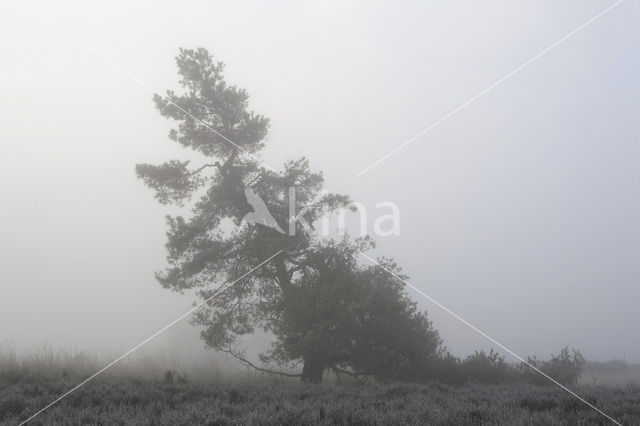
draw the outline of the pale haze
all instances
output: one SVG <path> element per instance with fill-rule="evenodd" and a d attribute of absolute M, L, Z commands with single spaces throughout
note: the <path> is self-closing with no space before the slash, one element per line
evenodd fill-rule
<path fill-rule="evenodd" d="M 401 211 L 400 236 L 374 237 L 379 245 L 370 255 L 395 257 L 411 283 L 517 353 L 545 358 L 565 345 L 579 349 L 588 360 L 622 359 L 640 363 L 640 25 L 640 4 L 627 0 L 363 175 L 358 173 L 614 3 L 602 1 L 388 2 L 136 2 L 49 2 L 26 1 L 59 28 L 14 1 L 0 1 L 0 293 L 0 342 L 28 351 L 44 344 L 110 354 L 130 348 L 190 309 L 195 298 L 164 290 L 153 278 L 165 265 L 165 215 L 179 211 L 159 204 L 133 173 L 136 162 L 159 163 L 171 158 L 202 160 L 166 137 L 172 124 L 155 111 L 151 90 L 177 89 L 175 58 L 179 48 L 204 47 L 226 65 L 226 81 L 248 90 L 252 109 L 272 119 L 263 160 L 278 169 L 286 159 L 308 156 L 313 170 L 323 170 L 329 190 L 348 194 L 374 212 L 376 203 L 393 201 Z M 459 356 L 496 346 L 412 290 L 408 293 L 426 310 L 450 351 Z M 196 331 L 184 323 L 159 338 L 166 346 L 201 348 Z"/>

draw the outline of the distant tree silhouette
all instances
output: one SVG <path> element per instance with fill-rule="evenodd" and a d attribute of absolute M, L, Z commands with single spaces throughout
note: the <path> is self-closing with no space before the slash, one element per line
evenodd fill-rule
<path fill-rule="evenodd" d="M 189 218 L 168 216 L 167 251 L 168 269 L 157 274 L 158 281 L 166 288 L 180 292 L 187 289 L 198 289 L 199 297 L 208 298 L 215 292 L 216 284 L 235 280 L 278 251 L 282 252 L 257 270 L 211 300 L 195 317 L 195 323 L 204 327 L 201 336 L 210 347 L 228 352 L 258 369 L 269 370 L 251 363 L 237 349 L 238 339 L 261 328 L 276 335 L 271 350 L 260 356 L 265 365 L 303 362 L 302 381 L 320 382 L 326 369 L 357 375 L 372 375 L 379 378 L 410 378 L 423 369 L 436 354 L 440 341 L 430 323 L 405 294 L 402 283 L 376 267 L 359 266 L 353 255 L 356 251 L 373 245 L 369 239 L 351 241 L 346 237 L 333 241 L 320 240 L 312 228 L 297 220 L 290 224 L 289 189 L 294 188 L 298 206 L 309 205 L 303 219 L 311 225 L 327 212 L 348 206 L 350 197 L 334 194 L 321 195 L 323 174 L 311 172 L 306 158 L 286 162 L 281 173 L 263 168 L 254 155 L 263 148 L 269 125 L 268 119 L 249 111 L 247 91 L 227 85 L 223 77 L 223 64 L 215 61 L 205 49 L 181 49 L 176 59 L 182 91 L 154 97 L 156 107 L 162 115 L 175 121 L 178 125 L 169 132 L 169 138 L 211 159 L 200 167 L 192 168 L 188 161 L 172 160 L 160 165 L 137 164 L 137 176 L 154 190 L 159 203 L 181 205 L 195 194 L 200 195 Z M 242 223 L 242 218 L 254 210 L 246 197 L 248 187 L 265 202 L 278 227 L 259 223 Z M 384 266 L 400 274 L 393 261 L 383 259 Z"/>

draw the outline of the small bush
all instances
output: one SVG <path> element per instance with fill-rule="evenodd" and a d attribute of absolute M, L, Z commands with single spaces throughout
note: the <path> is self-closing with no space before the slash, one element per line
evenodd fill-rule
<path fill-rule="evenodd" d="M 517 373 L 516 369 L 507 363 L 504 358 L 496 352 L 492 350 L 488 353 L 481 351 L 477 351 L 463 360 L 455 357 L 447 352 L 434 361 L 430 378 L 444 383 L 455 384 L 463 384 L 467 382 L 472 382 L 492 384 L 513 382 L 517 380 Z"/>
<path fill-rule="evenodd" d="M 492 350 L 488 354 L 483 351 L 477 351 L 472 355 L 468 356 L 461 364 L 462 375 L 468 381 L 472 381 L 480 383 L 494 383 L 492 384 L 512 382 L 515 378 L 515 372 L 513 368 L 505 362 L 505 358 Z"/>
<path fill-rule="evenodd" d="M 568 347 L 565 346 L 557 356 L 553 355 L 549 361 L 541 362 L 533 358 L 528 358 L 528 363 L 532 365 L 558 382 L 565 385 L 575 385 L 586 363 L 584 358 L 580 352 L 574 349 L 570 352 Z M 543 385 L 552 384 L 552 382 L 537 371 L 523 362 L 520 367 L 520 371 L 523 378 L 531 383 Z"/>

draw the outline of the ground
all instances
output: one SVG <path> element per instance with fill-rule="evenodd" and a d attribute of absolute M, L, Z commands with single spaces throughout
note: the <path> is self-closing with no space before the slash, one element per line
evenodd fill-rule
<path fill-rule="evenodd" d="M 354 425 L 375 424 L 488 425 L 570 425 L 613 424 L 599 413 L 557 387 L 542 387 L 525 384 L 488 385 L 474 384 L 451 386 L 437 383 L 425 384 L 341 384 L 309 385 L 287 382 L 247 383 L 199 383 L 167 376 L 164 380 L 132 379 L 117 377 L 99 378 L 89 383 L 40 415 L 29 423 L 35 425 L 101 425 L 105 424 L 208 425 L 239 424 L 253 425 L 344 424 Z M 71 388 L 75 383 L 58 380 L 43 381 L 29 376 L 12 377 L 5 374 L 0 384 L 0 424 L 18 424 Z M 621 423 L 627 425 L 640 424 L 640 387 L 631 385 L 623 387 L 582 387 L 577 390 L 590 402 Z"/>

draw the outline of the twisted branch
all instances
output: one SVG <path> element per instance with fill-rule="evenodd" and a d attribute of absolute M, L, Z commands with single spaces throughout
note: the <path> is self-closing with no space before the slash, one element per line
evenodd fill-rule
<path fill-rule="evenodd" d="M 279 375 L 287 377 L 301 377 L 302 374 L 287 373 L 279 371 L 262 368 L 257 366 L 248 360 L 238 353 L 234 352 L 229 345 L 228 349 L 219 349 L 223 352 L 227 353 L 231 355 L 245 364 L 250 367 L 257 371 L 266 373 Z"/>

